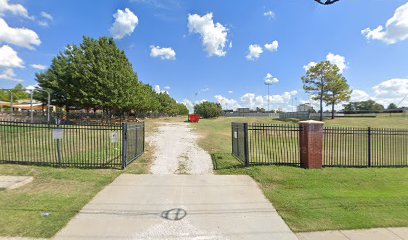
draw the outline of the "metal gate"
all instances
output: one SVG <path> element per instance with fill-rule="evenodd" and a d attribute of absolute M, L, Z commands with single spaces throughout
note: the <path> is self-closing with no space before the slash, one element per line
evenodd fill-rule
<path fill-rule="evenodd" d="M 123 169 L 131 163 L 138 158 L 144 153 L 145 145 L 145 126 L 144 122 L 142 123 L 129 123 L 123 124 L 123 133 L 122 135 L 123 139 L 122 152 L 123 152 L 122 159 L 123 157 L 122 164 Z"/>

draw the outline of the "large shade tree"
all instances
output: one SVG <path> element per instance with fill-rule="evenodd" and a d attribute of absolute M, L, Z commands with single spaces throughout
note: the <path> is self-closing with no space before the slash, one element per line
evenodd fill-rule
<path fill-rule="evenodd" d="M 335 106 L 340 103 L 346 101 L 350 100 L 352 90 L 350 90 L 350 86 L 347 83 L 347 81 L 338 71 L 337 74 L 333 74 L 332 79 L 330 79 L 327 86 L 329 91 L 325 94 L 324 99 L 326 103 L 326 105 L 331 106 L 332 118 L 333 120 L 335 116 Z"/>
<path fill-rule="evenodd" d="M 306 92 L 312 95 L 312 99 L 319 101 L 320 105 L 320 120 L 323 121 L 323 105 L 324 101 L 327 105 L 332 105 L 332 110 L 333 114 L 335 105 L 343 101 L 349 100 L 351 92 L 346 80 L 340 73 L 339 68 L 334 64 L 332 64 L 328 61 L 323 61 L 311 67 L 307 70 L 306 75 L 301 78 L 303 82 L 303 87 Z"/>
<path fill-rule="evenodd" d="M 118 48 L 112 38 L 103 37 L 99 39 L 95 39 L 84 37 L 83 42 L 79 45 L 69 45 L 53 59 L 50 68 L 46 71 L 35 75 L 40 88 L 51 92 L 53 104 L 61 107 L 65 106 L 67 111 L 72 108 L 89 109 L 101 109 L 109 114 L 122 114 L 134 112 L 138 113 L 157 112 L 169 114 L 173 115 L 180 114 L 178 110 L 186 111 L 179 106 L 177 102 L 169 96 L 166 100 L 168 103 L 164 104 L 162 94 L 155 92 L 151 87 L 140 82 L 130 62 L 123 51 Z M 37 99 L 45 102 L 46 98 L 45 94 L 40 92 L 35 95 Z"/>

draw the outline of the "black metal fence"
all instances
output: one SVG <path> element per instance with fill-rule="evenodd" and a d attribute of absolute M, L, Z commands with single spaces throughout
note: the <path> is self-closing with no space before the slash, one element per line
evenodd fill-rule
<path fill-rule="evenodd" d="M 326 127 L 324 130 L 324 139 L 323 166 L 354 167 L 408 167 L 408 130 L 398 129 L 357 128 Z"/>
<path fill-rule="evenodd" d="M 0 121 L 0 163 L 43 165 L 62 167 L 99 168 L 124 168 L 142 154 L 144 150 L 144 123 L 137 123 L 117 125 L 74 125 L 36 124 Z"/>
<path fill-rule="evenodd" d="M 232 123 L 233 145 L 233 155 L 243 162 L 245 166 L 252 165 L 300 165 L 299 135 L 301 128 L 297 125 L 275 124 L 277 125 L 263 124 Z"/>
<path fill-rule="evenodd" d="M 145 127 L 144 123 L 131 123 L 129 124 L 123 124 L 123 147 L 123 153 L 122 158 L 123 156 L 122 164 L 124 164 L 123 169 L 132 162 L 138 158 L 144 153 L 145 143 Z"/>
<path fill-rule="evenodd" d="M 400 129 L 355 128 L 339 127 L 326 127 L 323 131 L 323 166 L 328 167 L 408 167 L 408 130 Z M 244 163 L 245 166 L 261 164 L 282 165 L 300 165 L 300 136 L 302 129 L 299 125 L 289 125 L 277 124 L 273 125 L 267 124 L 232 123 L 232 152 L 234 156 Z"/>
<path fill-rule="evenodd" d="M 249 165 L 248 135 L 248 124 L 246 123 L 232 123 L 232 152 L 235 157 L 244 163 L 245 167 Z"/>
<path fill-rule="evenodd" d="M 48 124 L 50 119 L 50 124 L 56 124 L 58 123 L 66 125 L 78 125 L 115 124 L 119 125 L 123 123 L 134 122 L 138 122 L 139 119 L 148 118 L 152 118 L 169 117 L 169 115 L 167 114 L 152 112 L 153 113 L 142 113 L 127 115 L 111 115 L 104 113 L 69 112 L 51 112 L 49 120 L 46 112 L 35 112 L 31 115 L 32 114 L 28 111 L 15 112 L 11 113 L 12 112 L 0 112 L 0 121 L 10 121 L 32 123 L 37 123 Z"/>

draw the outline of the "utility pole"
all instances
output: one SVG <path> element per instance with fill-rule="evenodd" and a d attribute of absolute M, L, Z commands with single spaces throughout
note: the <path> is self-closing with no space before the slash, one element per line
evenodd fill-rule
<path fill-rule="evenodd" d="M 274 84 L 273 83 L 269 81 L 265 81 L 265 85 L 267 85 L 268 93 L 268 97 L 267 95 L 268 101 L 268 112 L 270 112 L 270 85 Z"/>

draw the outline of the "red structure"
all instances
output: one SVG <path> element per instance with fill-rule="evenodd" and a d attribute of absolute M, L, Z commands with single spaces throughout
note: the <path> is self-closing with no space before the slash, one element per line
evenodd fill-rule
<path fill-rule="evenodd" d="M 196 123 L 198 123 L 200 119 L 200 115 L 196 114 L 190 114 L 189 117 L 189 122 Z"/>
<path fill-rule="evenodd" d="M 321 169 L 323 162 L 323 153 L 322 155 L 323 147 L 323 127 L 324 123 L 316 121 L 310 120 L 308 121 L 304 121 L 300 122 L 300 126 L 304 129 L 300 133 L 300 152 L 301 150 L 300 156 L 301 166 L 308 169 Z"/>

